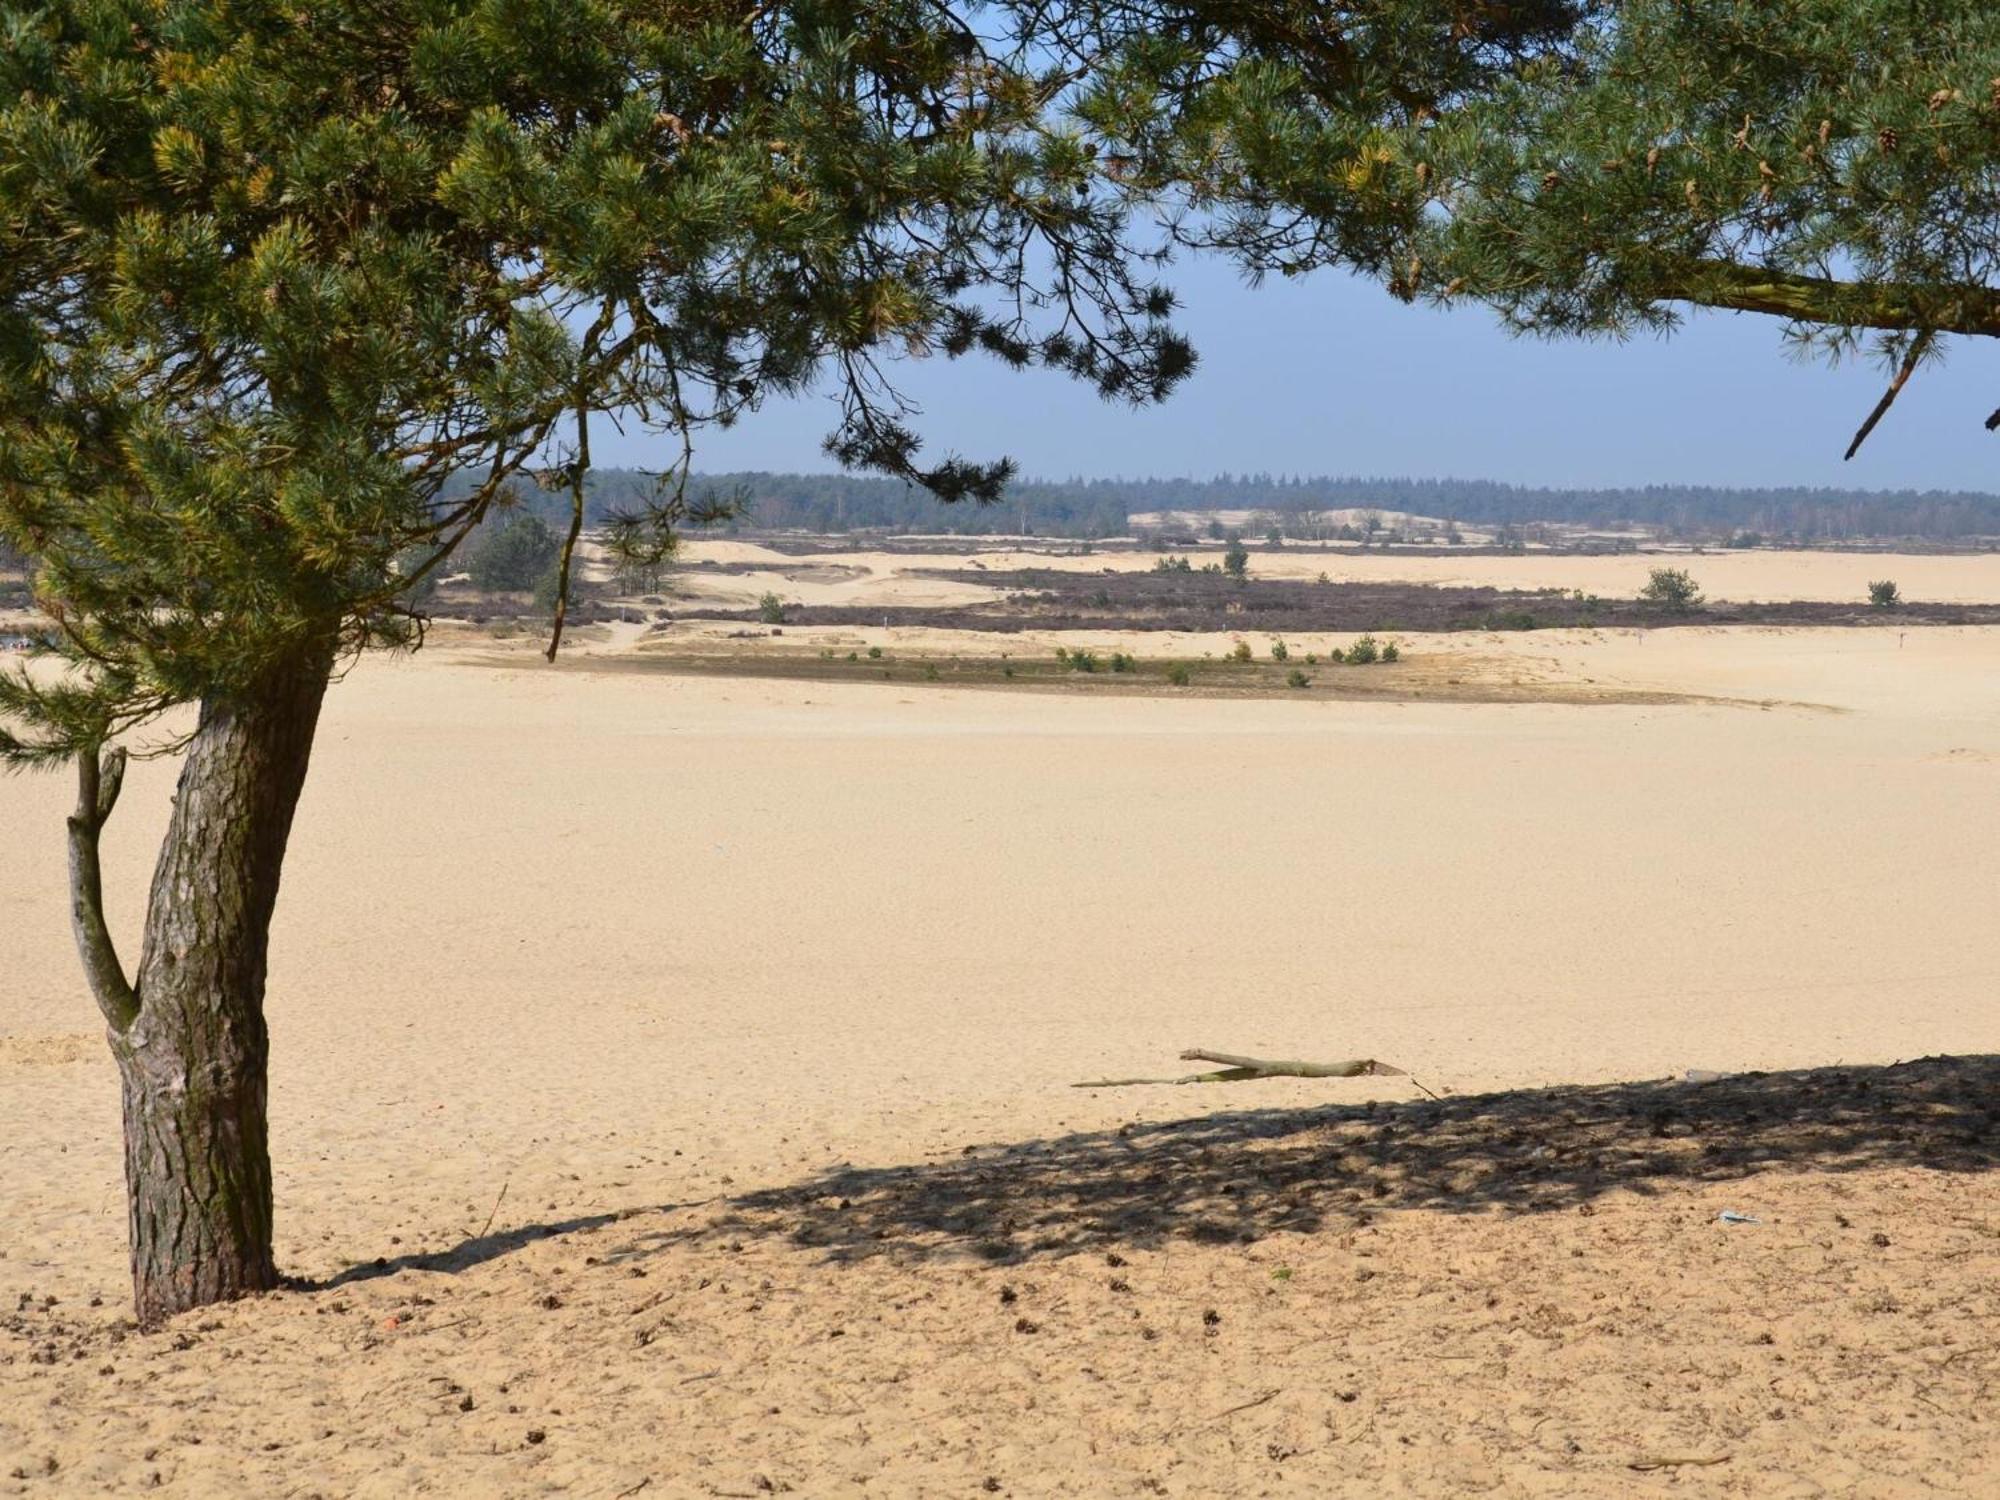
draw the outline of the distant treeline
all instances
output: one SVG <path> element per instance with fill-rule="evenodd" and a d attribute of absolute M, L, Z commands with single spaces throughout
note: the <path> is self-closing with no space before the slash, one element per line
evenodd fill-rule
<path fill-rule="evenodd" d="M 1604 528 L 1643 526 L 1691 537 L 1821 541 L 1900 537 L 1947 540 L 2000 536 L 2000 495 L 1973 492 L 1816 489 L 1746 489 L 1666 485 L 1632 489 L 1543 489 L 1479 480 L 1233 476 L 1204 479 L 1023 480 L 1010 485 L 1006 500 L 994 505 L 946 505 L 901 481 L 848 475 L 741 472 L 697 476 L 693 487 L 742 495 L 745 527 L 760 530 L 933 532 L 971 534 L 1019 533 L 1090 538 L 1129 534 L 1131 514 L 1164 511 L 1248 510 L 1283 515 L 1351 508 L 1401 511 L 1483 525 L 1522 525 L 1540 521 Z M 593 472 L 588 488 L 592 521 L 641 499 L 652 481 L 637 470 L 605 469 Z M 529 503 L 551 517 L 568 509 L 566 495 L 534 493 Z"/>

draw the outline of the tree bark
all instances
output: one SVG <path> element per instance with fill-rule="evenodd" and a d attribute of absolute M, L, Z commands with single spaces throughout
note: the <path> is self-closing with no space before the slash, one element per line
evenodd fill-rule
<path fill-rule="evenodd" d="M 110 1036 L 121 1074 L 132 1271 L 136 1312 L 143 1327 L 176 1313 L 274 1287 L 272 1182 L 267 1133 L 267 1030 L 263 1011 L 268 933 L 293 816 L 305 776 L 333 654 L 326 650 L 305 652 L 273 668 L 241 694 L 203 701 L 151 887 L 132 1020 Z"/>

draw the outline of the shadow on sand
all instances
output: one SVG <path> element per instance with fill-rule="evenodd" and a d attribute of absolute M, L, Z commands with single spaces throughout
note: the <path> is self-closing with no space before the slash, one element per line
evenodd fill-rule
<path fill-rule="evenodd" d="M 778 1236 L 836 1257 L 969 1255 L 1000 1263 L 1119 1247 L 1156 1247 L 1174 1240 L 1247 1243 L 1273 1232 L 1345 1227 L 1380 1209 L 1526 1213 L 1573 1209 L 1613 1190 L 1646 1194 L 1769 1171 L 1846 1173 L 1878 1167 L 1976 1173 L 2000 1165 L 2000 1057 L 1977 1056 L 1862 1067 L 1735 1075 L 1707 1083 L 1661 1082 L 1525 1090 L 1415 1102 L 1227 1112 L 969 1152 L 944 1164 L 836 1172 L 802 1184 L 729 1199 L 711 1227 L 642 1233 L 630 1253 L 654 1253 L 689 1235 Z"/>
<path fill-rule="evenodd" d="M 408 1254 L 359 1263 L 330 1277 L 297 1283 L 304 1290 L 328 1290 L 392 1275 L 407 1269 L 454 1273 L 514 1253 L 542 1239 L 603 1227 L 623 1217 L 618 1213 L 600 1213 L 509 1228 L 468 1238 L 446 1251 Z"/>
<path fill-rule="evenodd" d="M 664 1205 L 515 1228 L 470 1239 L 446 1252 L 361 1264 L 322 1285 L 334 1286 L 410 1267 L 454 1273 L 550 1236 L 625 1220 L 633 1239 L 612 1261 L 651 1257 L 693 1240 L 779 1238 L 841 1260 L 888 1254 L 908 1259 L 969 1256 L 1001 1264 L 1120 1247 L 1154 1248 L 1177 1240 L 1248 1243 L 1273 1232 L 1345 1228 L 1382 1209 L 1527 1213 L 1574 1209 L 1612 1191 L 1648 1194 L 1771 1171 L 1833 1173 L 1897 1167 L 1972 1174 L 2000 1166 L 2000 1056 L 1932 1058 L 1894 1065 L 1732 1075 L 1707 1083 L 1655 1082 L 1521 1090 L 1422 1101 L 1222 1112 L 1018 1144 L 972 1148 L 947 1163 L 838 1171 L 794 1185 L 701 1204 Z M 647 1219 L 694 1206 L 709 1209 L 703 1223 L 648 1229 Z"/>

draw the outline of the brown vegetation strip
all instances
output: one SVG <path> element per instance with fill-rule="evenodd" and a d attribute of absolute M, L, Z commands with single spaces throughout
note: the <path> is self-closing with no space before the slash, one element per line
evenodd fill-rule
<path fill-rule="evenodd" d="M 1361 666 L 1320 663 L 1255 661 L 1132 659 L 1129 669 L 1113 672 L 1102 658 L 1095 671 L 1076 671 L 1052 657 L 922 654 L 898 650 L 879 658 L 795 647 L 762 637 L 720 649 L 685 641 L 629 653 L 565 657 L 569 669 L 597 672 L 656 672 L 696 676 L 894 685 L 899 688 L 946 687 L 1163 697 L 1329 699 L 1382 702 L 1539 703 L 1652 706 L 1686 704 L 1820 709 L 1819 705 L 1728 698 L 1538 679 L 1525 674 L 1519 663 L 1487 663 L 1462 655 Z M 467 664 L 492 667 L 511 664 L 500 657 L 468 656 Z M 1175 664 L 1187 669 L 1188 682 L 1178 685 L 1166 675 Z M 1307 676 L 1307 687 L 1292 687 L 1288 679 L 1295 669 Z"/>
<path fill-rule="evenodd" d="M 1681 613 L 1632 599 L 1603 598 L 1560 590 L 1501 590 L 1489 587 L 1251 579 L 1243 584 L 1213 574 L 1116 571 L 1085 573 L 1039 570 L 917 570 L 913 576 L 1011 591 L 995 603 L 959 607 L 787 606 L 785 622 L 802 625 L 930 627 L 1007 633 L 1028 630 L 1152 630 L 1185 632 L 1434 632 L 1593 628 L 1652 629 L 1707 625 L 1836 626 L 2000 625 L 2000 604 L 1904 603 L 1892 609 L 1821 601 L 1704 604 Z M 700 607 L 675 612 L 683 619 L 755 620 L 758 612 Z"/>

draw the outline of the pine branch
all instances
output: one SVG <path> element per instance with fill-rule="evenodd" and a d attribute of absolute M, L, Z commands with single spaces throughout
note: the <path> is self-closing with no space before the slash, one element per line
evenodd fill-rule
<path fill-rule="evenodd" d="M 77 808 L 67 819 L 72 917 L 75 939 L 92 994 L 111 1029 L 123 1034 L 137 1018 L 141 1005 L 128 980 L 105 919 L 99 851 L 100 834 L 119 798 L 127 762 L 127 752 L 120 746 L 99 751 L 94 745 L 76 754 L 79 782 Z"/>

